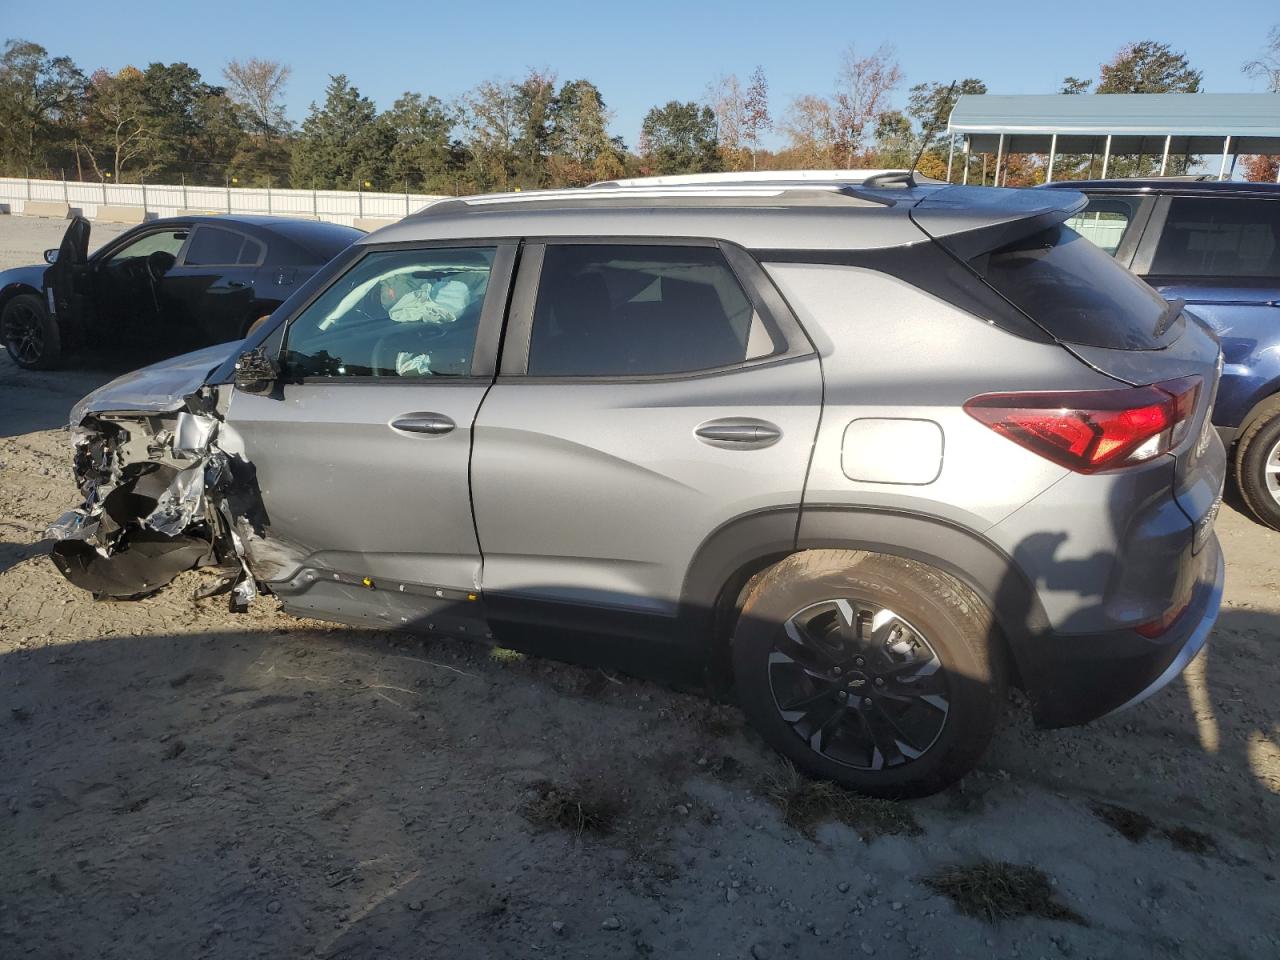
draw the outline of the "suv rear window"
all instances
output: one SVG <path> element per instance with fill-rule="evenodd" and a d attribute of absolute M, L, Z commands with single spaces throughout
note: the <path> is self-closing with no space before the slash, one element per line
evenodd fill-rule
<path fill-rule="evenodd" d="M 1058 225 L 971 260 L 971 265 L 993 288 L 1058 340 L 1081 345 L 1130 350 L 1155 349 L 1169 344 L 1178 326 L 1164 322 L 1168 303 L 1134 275 L 1117 264 L 1107 253 L 1065 225 Z"/>
<path fill-rule="evenodd" d="M 1150 271 L 1151 274 L 1181 277 L 1280 277 L 1280 200 L 1173 197 L 1167 219 Z"/>

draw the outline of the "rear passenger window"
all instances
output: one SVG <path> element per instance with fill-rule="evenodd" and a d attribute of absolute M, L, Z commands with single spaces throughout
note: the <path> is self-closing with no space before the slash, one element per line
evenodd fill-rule
<path fill-rule="evenodd" d="M 198 266 L 256 265 L 262 259 L 263 243 L 238 232 L 215 227 L 201 225 L 195 228 L 184 258 L 184 264 Z"/>
<path fill-rule="evenodd" d="M 766 328 L 718 248 L 694 246 L 549 244 L 546 248 L 531 332 L 528 371 L 530 376 L 634 376 L 676 374 L 724 367 L 775 354 L 781 346 Z"/>
<path fill-rule="evenodd" d="M 1188 277 L 1280 277 L 1280 201 L 1260 199 L 1228 199 L 1193 197 L 1175 197 L 1171 201 L 1167 220 L 1150 271 L 1154 275 Z"/>
<path fill-rule="evenodd" d="M 1089 198 L 1088 207 L 1082 212 L 1066 221 L 1066 225 L 1114 257 L 1135 215 L 1138 201 L 1133 199 L 1094 196 Z"/>

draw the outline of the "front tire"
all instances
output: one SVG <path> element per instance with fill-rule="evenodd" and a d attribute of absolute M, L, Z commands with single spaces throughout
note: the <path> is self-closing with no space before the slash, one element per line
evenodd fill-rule
<path fill-rule="evenodd" d="M 792 555 L 765 572 L 746 597 L 732 642 L 733 671 L 740 704 L 765 741 L 808 773 L 872 796 L 895 798 L 929 795 L 948 786 L 974 768 L 993 735 L 1003 698 L 1004 673 L 990 612 L 974 593 L 955 579 L 923 564 L 901 558 L 864 552 L 821 550 Z"/>
<path fill-rule="evenodd" d="M 9 356 L 16 365 L 25 369 L 38 370 L 53 369 L 60 364 L 62 357 L 60 332 L 56 320 L 49 315 L 41 298 L 33 294 L 19 294 L 8 301 L 0 313 L 0 332 Z"/>
<path fill-rule="evenodd" d="M 1257 520 L 1280 531 L 1280 408 L 1276 408 L 1267 416 L 1259 417 L 1246 431 L 1237 444 L 1235 460 L 1237 482 L 1243 501 Z"/>

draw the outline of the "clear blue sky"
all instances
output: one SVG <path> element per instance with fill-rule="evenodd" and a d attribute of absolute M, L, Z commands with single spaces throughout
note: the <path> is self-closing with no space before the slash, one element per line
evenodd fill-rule
<path fill-rule="evenodd" d="M 1259 53 L 1270 25 L 1280 22 L 1277 0 L 1234 0 L 1225 22 L 1212 2 L 1173 0 L 1156 5 L 1112 0 L 1066 4 L 857 3 L 660 0 L 618 3 L 407 2 L 313 0 L 306 3 L 230 0 L 171 3 L 33 3 L 28 0 L 0 0 L 0 37 L 32 39 L 56 54 L 68 54 L 85 70 L 184 60 L 198 68 L 210 82 L 221 82 L 221 67 L 230 58 L 262 57 L 287 61 L 295 71 L 286 95 L 289 116 L 301 121 L 313 99 L 321 101 L 328 74 L 345 73 L 358 88 L 384 108 L 406 89 L 451 99 L 485 78 L 515 78 L 528 67 L 551 68 L 561 80 L 584 77 L 597 83 L 614 115 L 613 130 L 634 147 L 643 115 L 653 104 L 701 98 L 711 77 L 732 71 L 745 78 L 758 63 L 767 71 L 775 119 L 797 94 L 830 92 L 840 51 L 852 42 L 865 53 L 884 43 L 893 45 L 906 76 L 898 101 L 911 83 L 977 76 L 995 93 L 1053 93 L 1065 75 L 1091 76 L 1125 42 L 1154 38 L 1187 53 L 1212 93 L 1257 90 L 1241 73 L 1241 63 Z"/>

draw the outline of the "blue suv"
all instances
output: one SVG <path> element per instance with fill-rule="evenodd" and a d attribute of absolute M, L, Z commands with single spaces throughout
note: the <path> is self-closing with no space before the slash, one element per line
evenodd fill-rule
<path fill-rule="evenodd" d="M 1090 198 L 1087 208 L 1066 222 L 1074 229 L 1095 242 L 1170 300 L 1180 300 L 1215 329 L 1223 345 L 1224 368 L 1212 420 L 1233 455 L 1237 484 L 1244 503 L 1260 521 L 1280 530 L 1280 184 L 1165 179 L 1067 181 L 1049 186 L 1082 191 Z"/>

